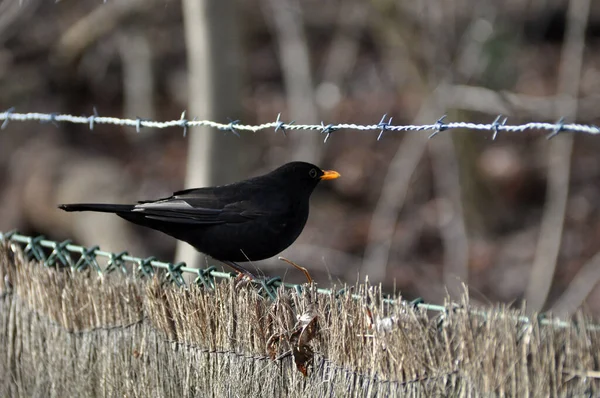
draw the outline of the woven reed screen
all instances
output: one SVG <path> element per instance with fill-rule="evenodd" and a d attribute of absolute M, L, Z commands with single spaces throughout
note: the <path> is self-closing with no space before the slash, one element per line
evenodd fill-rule
<path fill-rule="evenodd" d="M 45 267 L 26 261 L 20 252 L 5 245 L 0 248 L 0 396 L 78 397 L 212 397 L 463 396 L 600 396 L 600 345 L 599 332 L 587 326 L 584 318 L 578 315 L 575 327 L 563 328 L 521 322 L 515 318 L 520 312 L 499 308 L 487 309 L 487 317 L 471 312 L 466 295 L 460 306 L 449 304 L 447 312 L 433 316 L 399 301 L 395 305 L 384 302 L 376 288 L 360 285 L 351 290 L 360 297 L 317 294 L 307 288 L 302 295 L 293 290 L 280 290 L 275 302 L 260 295 L 255 288 L 225 281 L 210 290 L 199 287 L 179 288 L 155 278 L 151 280 L 130 279 L 118 274 L 104 275 Z"/>

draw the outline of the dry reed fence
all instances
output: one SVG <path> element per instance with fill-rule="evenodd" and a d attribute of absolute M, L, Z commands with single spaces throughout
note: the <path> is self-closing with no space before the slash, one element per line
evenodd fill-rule
<path fill-rule="evenodd" d="M 78 396 L 135 397 L 192 396 L 233 397 L 238 396 L 289 397 L 302 396 L 599 396 L 600 340 L 598 331 L 587 326 L 584 316 L 578 315 L 575 326 L 563 328 L 520 322 L 514 318 L 520 312 L 501 308 L 489 309 L 486 318 L 465 309 L 470 306 L 466 295 L 459 308 L 448 304 L 446 313 L 432 315 L 399 301 L 393 304 L 385 302 L 377 288 L 360 284 L 353 289 L 360 298 L 319 294 L 308 288 L 301 294 L 293 290 L 279 290 L 276 301 L 264 298 L 252 286 L 236 286 L 232 280 L 220 283 L 212 290 L 194 286 L 184 289 L 159 281 L 128 278 L 115 274 L 104 275 L 45 267 L 26 260 L 16 246 L 0 246 L 0 323 L 0 396 Z"/>

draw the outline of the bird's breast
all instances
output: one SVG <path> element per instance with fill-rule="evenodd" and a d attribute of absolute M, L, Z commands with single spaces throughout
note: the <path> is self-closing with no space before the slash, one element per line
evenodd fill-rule
<path fill-rule="evenodd" d="M 210 228 L 210 233 L 204 233 L 201 240 L 196 240 L 196 249 L 220 260 L 237 261 L 257 261 L 275 256 L 293 243 L 301 233 L 306 223 L 308 216 L 308 206 L 292 208 L 286 213 L 269 213 L 269 215 L 259 217 L 240 223 L 236 223 L 216 225 Z"/>

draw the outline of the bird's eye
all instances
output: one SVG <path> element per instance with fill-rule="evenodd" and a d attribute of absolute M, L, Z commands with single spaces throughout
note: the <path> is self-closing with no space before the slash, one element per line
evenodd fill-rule
<path fill-rule="evenodd" d="M 309 176 L 312 178 L 316 178 L 317 176 L 317 170 L 313 168 L 309 172 Z"/>

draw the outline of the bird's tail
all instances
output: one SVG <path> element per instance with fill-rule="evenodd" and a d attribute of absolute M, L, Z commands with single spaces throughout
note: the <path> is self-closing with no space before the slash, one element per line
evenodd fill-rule
<path fill-rule="evenodd" d="M 68 212 L 83 211 L 89 211 L 111 213 L 124 213 L 129 212 L 134 209 L 134 205 L 122 204 L 91 204 L 82 203 L 78 204 L 62 204 L 58 207 L 63 210 Z"/>

